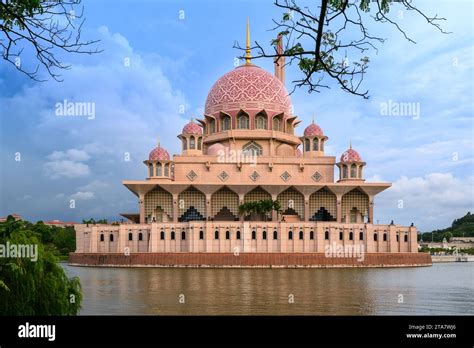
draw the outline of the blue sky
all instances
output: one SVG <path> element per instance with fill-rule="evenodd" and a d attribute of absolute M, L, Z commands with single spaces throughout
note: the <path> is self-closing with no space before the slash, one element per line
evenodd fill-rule
<path fill-rule="evenodd" d="M 98 46 L 105 52 L 92 56 L 65 56 L 64 60 L 72 65 L 72 69 L 63 73 L 64 82 L 37 83 L 29 80 L 4 63 L 0 63 L 0 115 L 1 119 L 0 216 L 16 212 L 33 221 L 55 219 L 79 221 L 89 217 L 117 219 L 120 212 L 137 212 L 137 198 L 120 184 L 122 179 L 142 179 L 146 177 L 146 168 L 142 163 L 160 136 L 162 144 L 172 153 L 179 153 L 179 144 L 176 136 L 186 122 L 202 113 L 207 93 L 216 79 L 234 67 L 234 59 L 241 53 L 232 47 L 235 41 L 244 42 L 246 17 L 250 18 L 252 39 L 267 46 L 276 33 L 271 31 L 273 18 L 280 18 L 282 12 L 269 1 L 104 1 L 83 1 L 86 19 L 84 37 L 102 40 Z M 453 33 L 445 36 L 412 13 L 392 12 L 418 44 L 409 43 L 392 27 L 375 23 L 367 24 L 371 32 L 387 39 L 379 48 L 378 54 L 370 53 L 371 62 L 363 86 L 371 92 L 369 101 L 346 93 L 335 87 L 310 94 L 304 89 L 297 90 L 292 95 L 295 114 L 304 121 L 297 133 L 301 134 L 313 116 L 329 138 L 326 154 L 338 156 L 348 147 L 349 140 L 367 163 L 365 175 L 368 180 L 393 182 L 393 187 L 376 197 L 375 216 L 382 224 L 391 220 L 401 224 L 415 223 L 421 230 L 444 227 L 474 207 L 473 94 L 473 33 L 472 2 L 466 1 L 421 1 L 416 4 L 426 12 L 447 17 L 442 28 Z M 96 119 L 55 116 L 55 103 L 65 100 L 95 102 Z M 387 101 L 420 103 L 420 118 L 381 115 L 380 106 Z M 297 67 L 287 67 L 287 88 L 291 90 L 291 80 L 299 77 Z M 273 72 L 272 61 L 258 60 L 256 64 Z M 23 56 L 23 65 L 33 64 L 32 57 Z M 70 208 L 70 199 L 75 199 L 76 207 Z M 124 59 L 130 60 L 130 66 L 124 66 Z M 130 154 L 131 161 L 125 161 L 126 153 Z M 21 161 L 14 160 L 19 153 Z"/>

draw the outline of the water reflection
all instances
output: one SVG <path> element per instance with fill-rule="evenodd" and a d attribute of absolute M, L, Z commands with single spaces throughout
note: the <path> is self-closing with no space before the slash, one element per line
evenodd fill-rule
<path fill-rule="evenodd" d="M 391 269 L 211 269 L 93 268 L 64 266 L 71 276 L 76 275 L 80 277 L 84 294 L 82 314 L 110 314 L 125 315 L 129 314 L 236 315 L 345 315 L 406 314 L 474 314 L 474 304 L 473 263 L 451 263 L 419 268 Z"/>

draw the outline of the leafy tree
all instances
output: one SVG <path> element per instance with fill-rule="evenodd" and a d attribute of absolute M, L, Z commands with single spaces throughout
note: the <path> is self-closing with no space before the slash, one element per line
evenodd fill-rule
<path fill-rule="evenodd" d="M 58 56 L 59 52 L 86 54 L 98 53 L 102 51 L 89 48 L 99 41 L 93 40 L 82 41 L 81 36 L 82 26 L 84 22 L 83 13 L 83 8 L 77 9 L 82 0 L 66 0 L 54 1 L 32 0 L 2 0 L 0 4 L 0 47 L 2 51 L 2 59 L 14 65 L 16 69 L 36 81 L 46 81 L 39 79 L 38 72 L 40 68 L 44 70 L 57 81 L 61 81 L 60 75 L 55 71 L 70 68 L 70 66 L 61 62 Z M 21 56 L 25 48 L 33 53 L 37 61 L 36 68 L 25 68 L 21 60 Z"/>
<path fill-rule="evenodd" d="M 45 248 L 38 233 L 34 231 L 30 223 L 23 221 L 14 221 L 13 217 L 9 216 L 6 221 L 0 224 L 0 244 L 6 246 L 7 242 L 11 245 L 37 245 L 36 261 L 26 257 L 0 258 L 0 315 L 74 315 L 78 313 L 82 299 L 81 286 L 78 278 L 69 279 L 53 254 Z"/>
<path fill-rule="evenodd" d="M 343 91 L 368 99 L 368 91 L 361 91 L 360 87 L 369 64 L 368 52 L 377 51 L 377 45 L 383 43 L 385 39 L 370 34 L 367 28 L 367 22 L 372 21 L 391 24 L 407 40 L 412 43 L 416 43 L 406 32 L 392 14 L 401 11 L 414 13 L 441 32 L 446 33 L 440 26 L 440 21 L 446 20 L 435 15 L 431 16 L 425 14 L 415 6 L 411 0 L 399 0 L 395 1 L 387 0 L 323 0 L 315 1 L 293 0 L 275 0 L 274 4 L 284 11 L 280 19 L 274 20 L 274 29 L 278 34 L 278 38 L 271 42 L 272 49 L 267 50 L 256 41 L 251 48 L 255 53 L 252 59 L 271 57 L 279 64 L 286 65 L 296 63 L 302 74 L 302 78 L 292 81 L 295 87 L 307 87 L 309 92 L 319 92 L 324 88 L 329 88 L 329 84 L 325 80 L 335 80 Z M 245 51 L 237 42 L 234 47 Z M 289 59 L 288 63 L 283 62 L 284 57 Z M 282 37 L 285 42 L 284 48 L 281 42 Z"/>

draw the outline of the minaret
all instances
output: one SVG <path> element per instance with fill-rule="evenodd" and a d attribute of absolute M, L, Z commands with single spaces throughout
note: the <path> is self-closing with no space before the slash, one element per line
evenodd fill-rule
<path fill-rule="evenodd" d="M 245 53 L 246 51 L 245 57 L 246 65 L 250 65 L 251 63 L 251 58 L 250 39 L 250 29 L 249 18 L 247 18 L 246 37 L 246 48 Z"/>
<path fill-rule="evenodd" d="M 283 38 L 281 34 L 279 34 L 277 38 L 276 51 L 276 53 L 280 56 L 274 59 L 275 76 L 284 84 L 285 82 L 285 57 L 280 55 L 284 54 L 283 49 Z"/>

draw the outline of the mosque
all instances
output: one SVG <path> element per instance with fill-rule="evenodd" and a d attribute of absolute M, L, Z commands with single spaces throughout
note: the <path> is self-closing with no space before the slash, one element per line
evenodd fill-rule
<path fill-rule="evenodd" d="M 301 122 L 293 113 L 291 100 L 285 85 L 285 60 L 283 56 L 274 61 L 274 75 L 251 62 L 249 30 L 247 25 L 247 45 L 244 64 L 235 68 L 218 79 L 210 89 L 202 118 L 187 123 L 178 136 L 182 152 L 173 156 L 160 144 L 153 148 L 145 162 L 147 176 L 146 180 L 126 180 L 122 182 L 138 199 L 138 213 L 121 214 L 130 222 L 114 225 L 75 225 L 77 248 L 70 256 L 70 264 L 111 266 L 218 267 L 315 267 L 414 266 L 431 264 L 430 255 L 418 253 L 416 227 L 391 224 L 380 225 L 374 223 L 375 196 L 390 187 L 390 183 L 369 183 L 364 180 L 364 158 L 351 146 L 338 157 L 326 153 L 325 148 L 329 138 L 314 121 L 305 127 L 302 136 L 295 133 Z M 364 261 L 344 253 L 350 249 L 364 252 Z M 327 251 L 333 247 L 339 247 L 339 256 Z M 277 49 L 282 52 L 281 38 Z"/>

